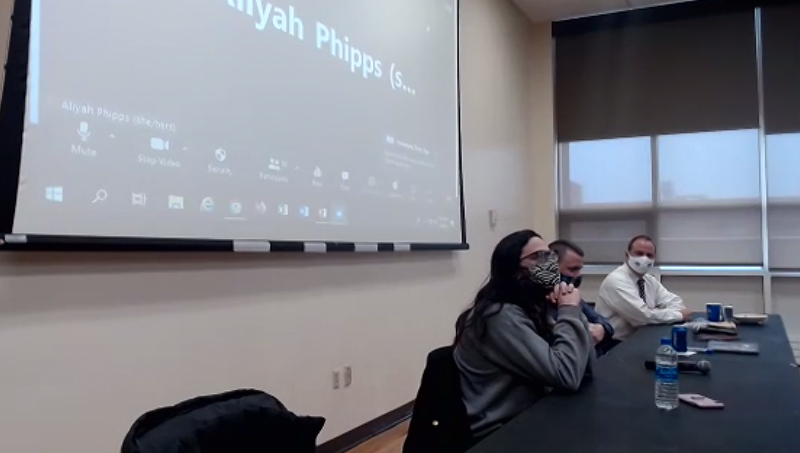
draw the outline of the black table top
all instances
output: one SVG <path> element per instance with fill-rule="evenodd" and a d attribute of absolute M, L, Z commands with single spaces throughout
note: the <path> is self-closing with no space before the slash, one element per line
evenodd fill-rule
<path fill-rule="evenodd" d="M 543 399 L 472 449 L 470 453 L 513 452 L 594 453 L 739 452 L 772 453 L 800 453 L 800 370 L 792 365 L 795 361 L 781 318 L 773 314 L 764 326 L 739 326 L 739 335 L 742 341 L 759 343 L 761 355 L 753 356 L 728 354 L 696 355 L 681 360 L 709 360 L 713 367 L 708 376 L 681 373 L 679 377 L 680 393 L 699 393 L 722 402 L 727 406 L 721 410 L 702 410 L 684 404 L 672 411 L 658 410 L 654 403 L 654 373 L 644 369 L 644 360 L 654 358 L 660 337 L 670 336 L 670 326 L 645 327 L 595 363 L 594 380 L 574 395 L 552 395 Z M 689 333 L 690 345 L 696 344 Z"/>

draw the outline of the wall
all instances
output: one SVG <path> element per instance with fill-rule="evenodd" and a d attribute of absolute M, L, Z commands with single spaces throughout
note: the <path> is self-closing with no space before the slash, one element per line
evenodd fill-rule
<path fill-rule="evenodd" d="M 494 244 L 507 232 L 529 226 L 533 216 L 543 225 L 553 223 L 552 212 L 531 216 L 530 209 L 545 182 L 532 183 L 531 147 L 552 153 L 552 144 L 535 137 L 530 114 L 550 116 L 552 105 L 532 108 L 537 88 L 548 94 L 549 28 L 533 28 L 517 9 L 504 0 L 463 0 L 462 12 L 463 135 L 468 237 L 473 249 L 464 253 L 396 254 L 380 256 L 265 256 L 134 254 L 0 254 L 0 451 L 19 453 L 107 453 L 116 451 L 133 419 L 147 410 L 197 395 L 244 387 L 268 389 L 297 412 L 323 415 L 329 419 L 321 440 L 331 438 L 413 399 L 428 350 L 451 341 L 453 320 L 470 299 L 487 272 L 488 257 Z M 331 369 L 351 364 L 355 375 L 352 388 L 331 390 Z M 488 209 L 499 211 L 499 225 L 492 231 L 488 224 Z M 2 0 L 3 18 L 7 19 L 10 0 Z M 541 62 L 530 58 L 539 45 Z M 5 37 L 7 22 L 0 30 Z"/>
<path fill-rule="evenodd" d="M 534 217 L 532 221 L 533 228 L 545 238 L 557 238 L 557 185 L 554 110 L 554 92 L 553 43 L 550 23 L 536 23 L 532 28 L 531 43 L 528 54 L 530 61 L 534 64 L 530 95 L 529 134 L 532 153 L 535 157 L 532 169 L 532 186 L 531 206 Z"/>

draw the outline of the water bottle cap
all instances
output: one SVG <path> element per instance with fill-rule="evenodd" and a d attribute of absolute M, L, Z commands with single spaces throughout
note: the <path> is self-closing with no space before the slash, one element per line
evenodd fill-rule
<path fill-rule="evenodd" d="M 668 338 L 661 338 L 660 343 L 662 345 L 672 345 L 672 339 L 667 337 Z"/>

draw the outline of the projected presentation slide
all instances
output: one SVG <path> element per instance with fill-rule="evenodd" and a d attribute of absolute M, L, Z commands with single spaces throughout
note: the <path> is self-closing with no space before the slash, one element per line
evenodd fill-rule
<path fill-rule="evenodd" d="M 26 121 L 13 233 L 78 236 L 372 242 L 462 243 L 459 155 L 457 0 L 302 0 L 271 2 L 256 0 L 33 0 L 30 40 Z"/>

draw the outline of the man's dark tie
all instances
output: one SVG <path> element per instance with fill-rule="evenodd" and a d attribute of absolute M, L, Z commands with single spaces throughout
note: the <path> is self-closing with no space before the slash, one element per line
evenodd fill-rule
<path fill-rule="evenodd" d="M 638 278 L 637 282 L 639 293 L 640 298 L 646 303 L 647 303 L 645 290 L 645 282 L 644 278 Z"/>

